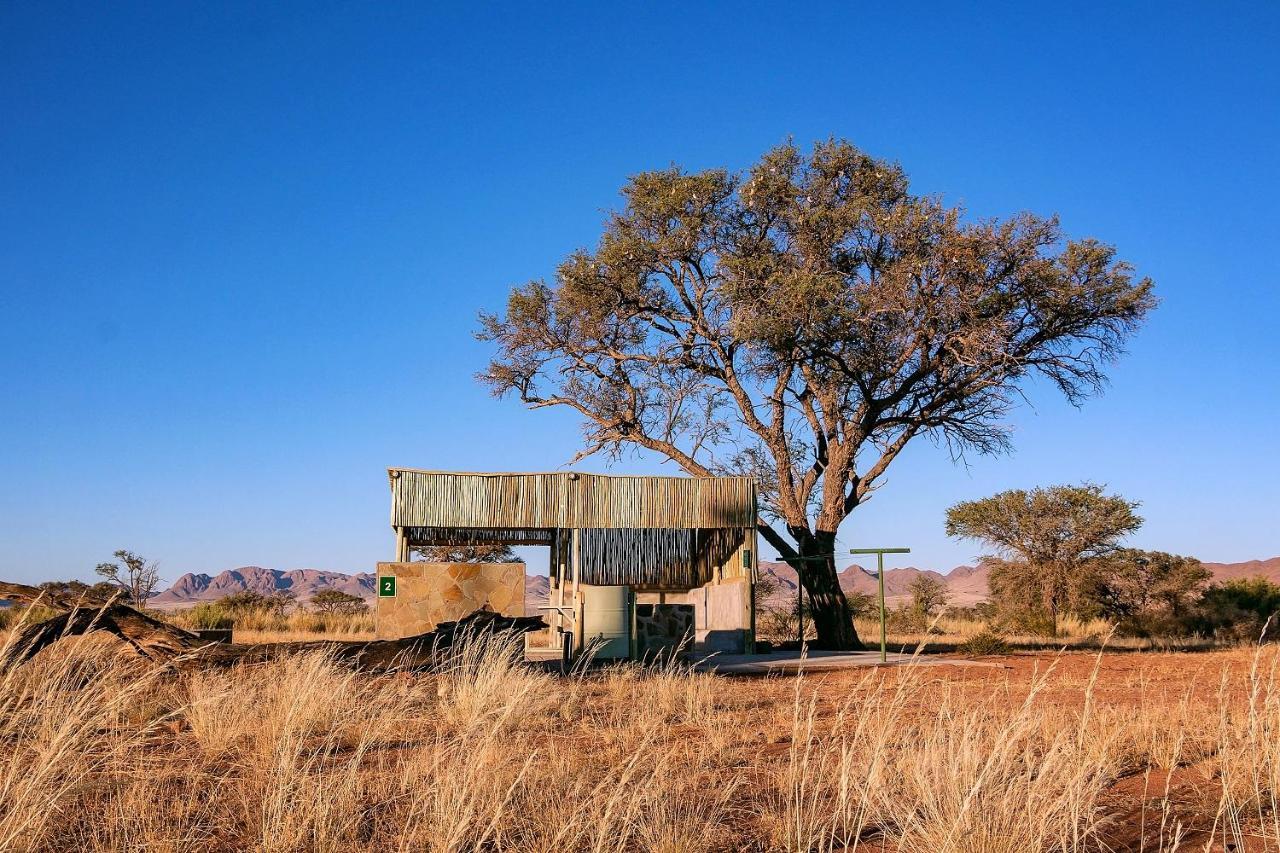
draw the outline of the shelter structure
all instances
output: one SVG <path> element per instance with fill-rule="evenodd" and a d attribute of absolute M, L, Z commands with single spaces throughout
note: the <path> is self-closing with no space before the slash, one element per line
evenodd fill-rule
<path fill-rule="evenodd" d="M 756 488 L 748 477 L 613 476 L 572 472 L 530 473 L 466 473 L 394 468 L 388 470 L 392 497 L 391 524 L 396 540 L 396 564 L 379 564 L 380 577 L 408 564 L 415 547 L 484 545 L 545 546 L 550 550 L 550 600 L 546 608 L 554 631 L 570 635 L 575 650 L 599 636 L 619 656 L 624 644 L 629 655 L 643 654 L 649 639 L 643 633 L 685 623 L 681 614 L 688 612 L 696 646 L 705 650 L 750 651 L 755 636 L 751 588 L 756 580 Z"/>

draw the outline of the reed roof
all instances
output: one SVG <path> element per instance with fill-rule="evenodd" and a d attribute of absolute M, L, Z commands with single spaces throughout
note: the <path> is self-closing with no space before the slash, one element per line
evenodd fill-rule
<path fill-rule="evenodd" d="M 527 473 L 484 473 L 429 471 L 391 467 L 388 471 L 392 496 L 391 523 L 393 527 L 436 528 L 553 529 L 580 528 L 685 529 L 752 528 L 756 519 L 756 491 L 751 477 L 616 476 L 573 472 Z"/>

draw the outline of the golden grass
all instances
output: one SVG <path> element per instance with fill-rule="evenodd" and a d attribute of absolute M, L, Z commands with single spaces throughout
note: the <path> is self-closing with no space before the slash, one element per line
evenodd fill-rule
<path fill-rule="evenodd" d="M 1205 653 L 1008 658 L 1012 670 L 902 667 L 789 678 L 735 680 L 694 673 L 675 663 L 649 669 L 619 664 L 568 679 L 518 663 L 518 643 L 473 642 L 462 646 L 439 674 L 370 676 L 346 670 L 318 652 L 262 664 L 180 675 L 140 660 L 114 640 L 85 638 L 60 644 L 0 677 L 0 850 L 519 851 L 880 851 L 967 853 L 1189 849 L 1232 843 L 1240 850 L 1280 850 L 1280 653 L 1272 648 Z"/>

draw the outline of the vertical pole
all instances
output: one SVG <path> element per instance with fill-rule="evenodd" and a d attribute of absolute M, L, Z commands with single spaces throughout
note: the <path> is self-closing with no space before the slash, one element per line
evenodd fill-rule
<path fill-rule="evenodd" d="M 883 562 L 884 558 L 883 552 L 878 552 L 878 585 L 879 599 L 880 631 L 881 663 L 887 663 L 886 620 L 885 603 L 884 570 Z"/>
<path fill-rule="evenodd" d="M 573 630 L 575 650 L 580 651 L 584 649 L 584 644 L 582 635 L 583 609 L 580 594 L 580 532 L 579 528 L 573 528 L 571 543 L 571 562 L 572 568 L 574 620 Z"/>
<path fill-rule="evenodd" d="M 800 569 L 797 569 L 797 607 L 798 629 L 798 643 L 803 650 L 805 632 L 804 627 L 803 600 L 803 594 L 804 590 L 801 578 Z"/>

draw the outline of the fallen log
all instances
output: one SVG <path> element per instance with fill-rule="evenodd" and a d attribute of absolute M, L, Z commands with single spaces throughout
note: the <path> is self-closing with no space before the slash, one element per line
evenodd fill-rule
<path fill-rule="evenodd" d="M 438 666 L 455 644 L 469 638 L 521 635 L 548 627 L 541 617 L 507 617 L 482 608 L 454 622 L 442 622 L 431 632 L 396 640 L 349 641 L 327 640 L 284 643 L 230 644 L 205 642 L 195 634 L 156 619 L 132 607 L 116 602 L 90 608 L 43 595 L 35 588 L 0 582 L 0 596 L 30 604 L 38 603 L 64 612 L 44 621 L 22 627 L 0 651 L 0 672 L 16 666 L 63 639 L 102 631 L 123 640 L 143 656 L 183 669 L 260 662 L 291 653 L 324 651 L 337 661 L 363 671 L 380 672 L 429 669 Z"/>

